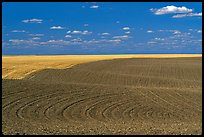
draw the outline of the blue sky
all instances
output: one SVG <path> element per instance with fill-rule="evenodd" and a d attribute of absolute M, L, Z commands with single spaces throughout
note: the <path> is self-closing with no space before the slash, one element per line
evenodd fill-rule
<path fill-rule="evenodd" d="M 142 53 L 202 53 L 202 2 L 58 2 L 4 2 L 2 5 L 2 54 L 6 55 L 11 54 L 11 55 L 20 54 L 24 55 L 29 54 L 109 54 Z"/>

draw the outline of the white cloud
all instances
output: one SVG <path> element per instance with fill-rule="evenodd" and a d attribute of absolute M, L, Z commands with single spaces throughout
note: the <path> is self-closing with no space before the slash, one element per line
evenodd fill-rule
<path fill-rule="evenodd" d="M 12 45 L 32 45 L 36 43 L 32 40 L 28 40 L 18 39 L 12 39 L 8 41 L 11 42 Z"/>
<path fill-rule="evenodd" d="M 90 8 L 94 8 L 95 9 L 100 7 L 96 5 L 92 5 L 94 6 L 90 6 Z"/>
<path fill-rule="evenodd" d="M 156 44 L 158 42 L 151 41 L 146 43 L 150 44 Z"/>
<path fill-rule="evenodd" d="M 88 41 L 82 41 L 86 44 L 94 44 L 102 42 L 98 40 L 93 39 Z"/>
<path fill-rule="evenodd" d="M 69 41 L 59 40 L 50 40 L 46 42 L 42 42 L 39 44 L 41 44 L 50 45 L 48 44 L 53 45 L 67 45 L 71 43 Z"/>
<path fill-rule="evenodd" d="M 71 38 L 73 36 L 69 35 L 64 36 L 67 38 Z"/>
<path fill-rule="evenodd" d="M 89 26 L 89 24 L 84 24 L 85 27 Z"/>
<path fill-rule="evenodd" d="M 153 38 L 156 40 L 160 41 L 164 41 L 166 39 L 162 38 Z"/>
<path fill-rule="evenodd" d="M 82 34 L 84 32 L 75 30 L 70 33 L 74 34 Z"/>
<path fill-rule="evenodd" d="M 116 39 L 114 40 L 109 40 L 109 42 L 118 43 L 122 41 L 120 39 Z"/>
<path fill-rule="evenodd" d="M 147 30 L 147 33 L 153 33 L 153 31 L 151 30 Z"/>
<path fill-rule="evenodd" d="M 42 38 L 36 37 L 31 38 L 34 40 L 38 40 Z"/>
<path fill-rule="evenodd" d="M 165 42 L 161 43 L 158 44 L 162 45 L 173 45 L 177 43 L 174 42 Z"/>
<path fill-rule="evenodd" d="M 177 30 L 157 30 L 160 32 L 172 32 L 174 34 L 181 34 L 181 31 Z"/>
<path fill-rule="evenodd" d="M 198 30 L 197 33 L 202 33 L 202 30 Z"/>
<path fill-rule="evenodd" d="M 163 7 L 159 9 L 155 9 L 151 8 L 150 11 L 154 13 L 156 15 L 170 14 L 175 13 L 188 13 L 193 11 L 193 9 L 189 9 L 184 6 L 180 7 L 177 7 L 172 5 L 170 6 Z"/>
<path fill-rule="evenodd" d="M 25 33 L 27 31 L 23 30 L 13 30 L 10 32 L 16 32 Z"/>
<path fill-rule="evenodd" d="M 128 35 L 124 35 L 122 36 L 115 36 L 112 38 L 123 39 L 127 39 L 128 37 Z"/>
<path fill-rule="evenodd" d="M 171 17 L 173 18 L 178 18 L 189 17 L 198 16 L 202 16 L 202 12 L 198 13 L 192 13 L 182 14 L 178 14 Z"/>
<path fill-rule="evenodd" d="M 75 38 L 77 39 L 73 39 L 70 41 L 75 42 L 81 42 L 83 40 L 80 38 Z"/>
<path fill-rule="evenodd" d="M 124 33 L 128 34 L 131 33 L 129 32 L 131 31 L 128 31 Z"/>
<path fill-rule="evenodd" d="M 58 26 L 54 26 L 50 27 L 50 29 L 64 29 L 64 27 Z"/>
<path fill-rule="evenodd" d="M 67 31 L 68 34 L 72 32 L 71 31 Z"/>
<path fill-rule="evenodd" d="M 125 30 L 130 30 L 130 28 L 128 27 L 125 27 L 121 29 Z"/>
<path fill-rule="evenodd" d="M 170 31 L 174 33 L 172 34 L 181 34 L 181 32 L 177 30 L 174 30 Z"/>
<path fill-rule="evenodd" d="M 43 20 L 41 19 L 28 19 L 26 20 L 22 20 L 22 22 L 27 23 L 42 23 Z"/>
<path fill-rule="evenodd" d="M 83 41 L 84 44 L 91 44 L 104 43 L 102 44 L 107 43 L 116 43 L 117 44 L 121 42 L 121 40 L 120 39 L 108 40 L 106 39 L 98 40 L 93 39 L 88 41 Z"/>
<path fill-rule="evenodd" d="M 162 32 L 166 31 L 168 30 L 159 30 L 157 31 Z"/>
<path fill-rule="evenodd" d="M 93 33 L 86 30 L 84 31 L 73 30 L 75 31 L 70 32 L 72 31 L 68 31 L 67 33 L 76 34 L 87 35 Z"/>
<path fill-rule="evenodd" d="M 28 34 L 31 36 L 36 36 L 37 37 L 44 36 L 44 34 Z"/>
<path fill-rule="evenodd" d="M 11 42 L 21 42 L 25 40 L 13 39 L 12 39 L 8 41 Z"/>
<path fill-rule="evenodd" d="M 105 36 L 106 35 L 111 35 L 108 33 L 101 33 L 101 35 Z"/>

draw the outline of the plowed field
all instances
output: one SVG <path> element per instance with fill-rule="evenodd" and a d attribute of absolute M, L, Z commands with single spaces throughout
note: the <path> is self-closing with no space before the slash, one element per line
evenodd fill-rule
<path fill-rule="evenodd" d="M 146 134 L 202 134 L 202 57 L 186 57 L 184 58 L 140 58 L 118 59 L 99 61 L 81 64 L 76 65 L 70 68 L 62 69 L 44 69 L 37 72 L 27 75 L 22 79 L 3 79 L 2 84 L 2 130 L 3 134 Z"/>

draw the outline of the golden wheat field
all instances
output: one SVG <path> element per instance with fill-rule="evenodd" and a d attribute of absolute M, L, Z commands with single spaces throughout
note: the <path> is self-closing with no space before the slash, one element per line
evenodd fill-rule
<path fill-rule="evenodd" d="M 56 56 L 2 56 L 2 134 L 38 134 L 47 135 L 45 134 L 58 135 L 76 135 L 89 134 L 96 135 L 100 134 L 113 135 L 125 134 L 146 135 L 165 134 L 163 135 L 174 134 L 202 134 L 202 54 L 193 55 L 189 54 L 166 54 L 160 55 L 149 54 L 145 55 L 78 55 Z"/>

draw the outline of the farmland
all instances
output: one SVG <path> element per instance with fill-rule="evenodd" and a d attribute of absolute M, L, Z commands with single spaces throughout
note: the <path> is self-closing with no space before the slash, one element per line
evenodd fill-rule
<path fill-rule="evenodd" d="M 116 59 L 119 58 L 153 58 L 165 58 L 186 57 L 201 57 L 201 54 L 145 54 L 140 54 L 134 55 L 136 54 L 124 55 L 126 54 L 122 55 L 71 55 L 51 56 L 3 56 L 2 59 L 2 78 L 5 79 L 22 79 L 26 76 L 32 73 L 40 71 L 40 70 L 52 68 L 55 69 L 64 69 L 69 68 L 77 64 L 85 63 L 90 62 L 102 60 Z"/>
<path fill-rule="evenodd" d="M 201 55 L 105 55 L 101 56 L 95 55 L 72 55 L 68 56 L 34 56 L 3 57 L 2 72 L 2 134 L 98 134 L 202 134 L 202 60 Z"/>

